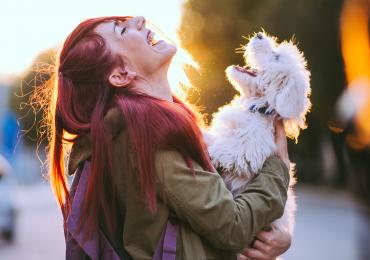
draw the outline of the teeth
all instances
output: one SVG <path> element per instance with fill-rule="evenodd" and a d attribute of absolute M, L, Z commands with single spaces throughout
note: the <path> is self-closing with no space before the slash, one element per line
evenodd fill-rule
<path fill-rule="evenodd" d="M 158 41 L 154 38 L 155 34 L 156 33 L 150 32 L 148 36 L 148 44 L 152 46 L 154 46 Z"/>

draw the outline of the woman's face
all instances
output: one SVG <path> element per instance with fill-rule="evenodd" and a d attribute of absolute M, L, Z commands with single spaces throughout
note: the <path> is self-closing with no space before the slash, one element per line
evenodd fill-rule
<path fill-rule="evenodd" d="M 139 16 L 123 21 L 114 21 L 102 23 L 96 27 L 95 31 L 104 37 L 108 45 L 113 52 L 119 54 L 123 59 L 126 66 L 137 74 L 144 77 L 149 76 L 156 72 L 163 67 L 168 68 L 172 58 L 176 52 L 176 47 L 162 40 L 155 42 L 152 38 L 153 32 L 146 27 L 144 17 Z"/>

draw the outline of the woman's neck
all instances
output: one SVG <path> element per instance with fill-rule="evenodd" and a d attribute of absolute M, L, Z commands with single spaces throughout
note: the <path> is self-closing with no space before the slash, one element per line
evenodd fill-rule
<path fill-rule="evenodd" d="M 172 102 L 173 102 L 172 93 L 168 79 L 167 74 L 168 69 L 164 71 L 157 71 L 156 73 L 149 76 L 145 78 L 139 77 L 133 82 L 133 87 L 149 95 L 154 97 Z"/>

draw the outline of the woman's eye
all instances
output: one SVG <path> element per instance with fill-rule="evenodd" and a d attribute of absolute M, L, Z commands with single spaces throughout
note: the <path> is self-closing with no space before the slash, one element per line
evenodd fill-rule
<path fill-rule="evenodd" d="M 126 29 L 126 27 L 122 27 L 124 28 L 121 30 L 121 35 L 123 35 L 125 33 Z"/>

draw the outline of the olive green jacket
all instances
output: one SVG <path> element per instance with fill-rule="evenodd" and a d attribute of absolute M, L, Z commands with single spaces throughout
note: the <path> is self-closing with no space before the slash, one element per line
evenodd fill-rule
<path fill-rule="evenodd" d="M 177 238 L 177 244 L 176 259 L 196 260 L 201 259 L 236 259 L 236 254 L 252 242 L 255 234 L 282 215 L 287 196 L 287 191 L 289 180 L 288 169 L 278 157 L 271 157 L 266 160 L 258 176 L 249 184 L 245 191 L 234 197 L 229 191 L 218 173 L 205 171 L 199 164 L 193 162 L 195 176 L 177 151 L 157 151 L 155 159 L 157 178 L 157 211 L 153 214 L 148 210 L 147 205 L 140 192 L 137 176 L 138 171 L 133 156 L 129 135 L 118 110 L 111 109 L 106 115 L 105 120 L 109 134 L 113 136 L 113 169 L 119 204 L 125 208 L 124 227 L 122 231 L 123 241 L 123 246 L 132 257 L 140 260 L 151 259 L 171 211 L 181 222 Z M 91 143 L 88 137 L 81 139 L 73 145 L 69 161 L 69 174 L 73 174 L 79 165 L 91 156 Z"/>

